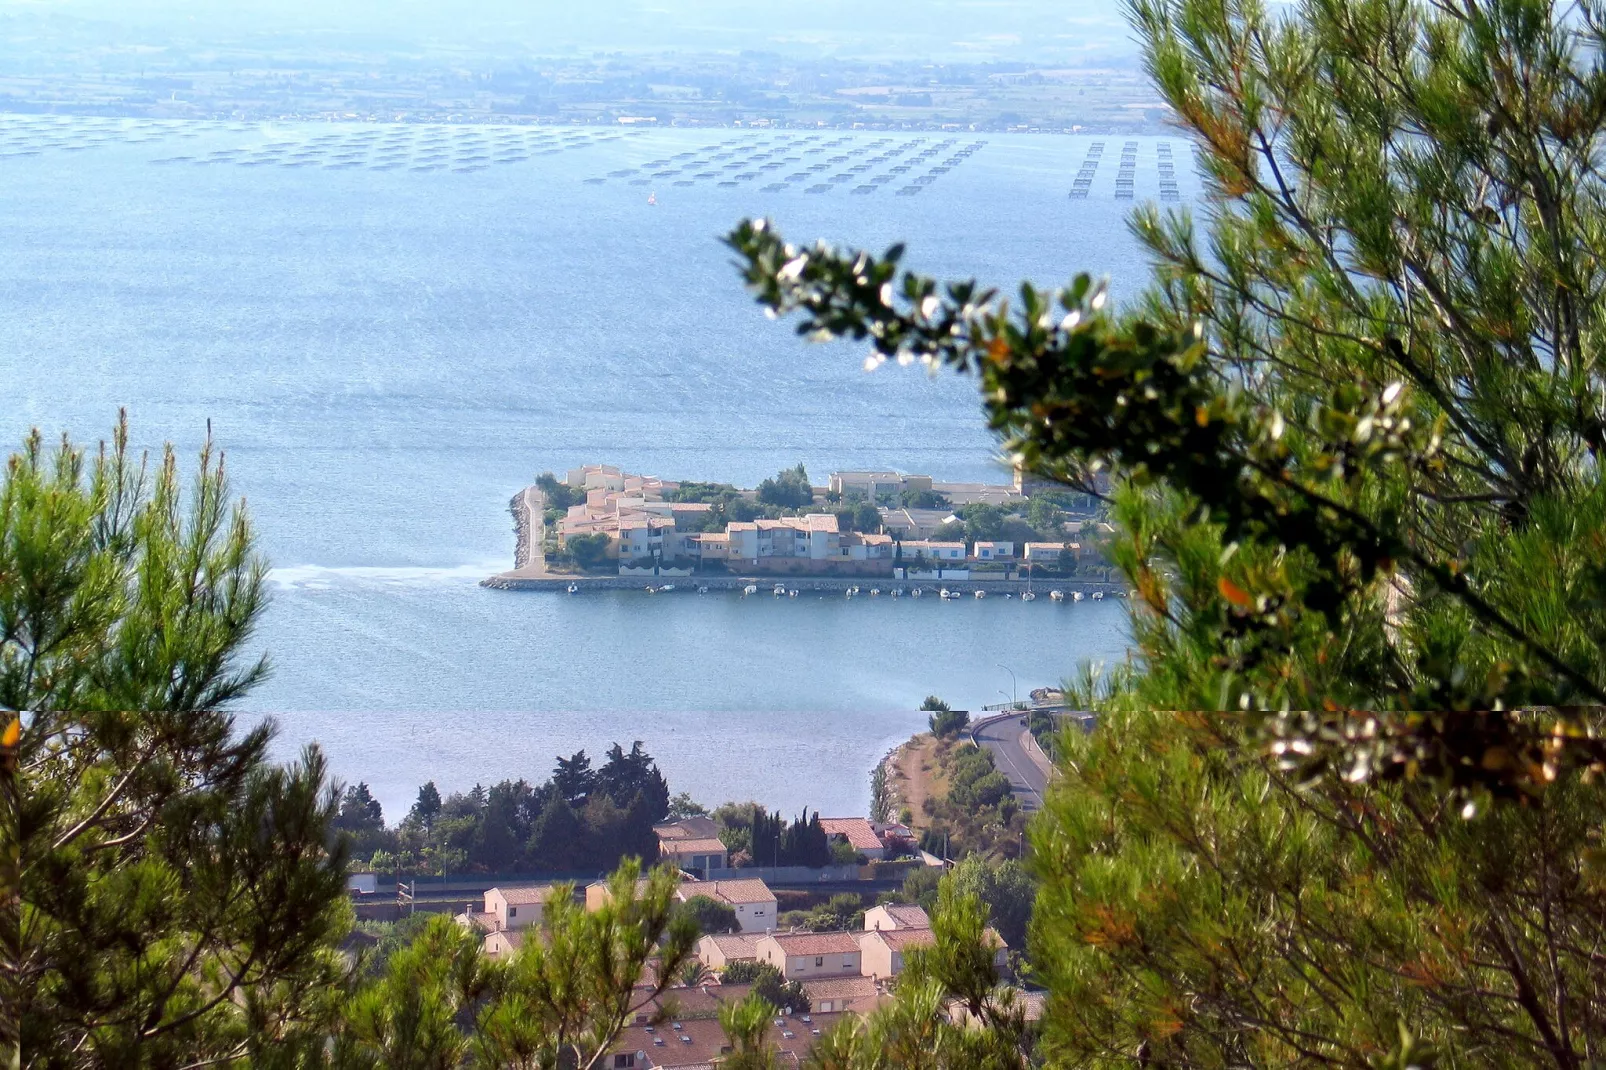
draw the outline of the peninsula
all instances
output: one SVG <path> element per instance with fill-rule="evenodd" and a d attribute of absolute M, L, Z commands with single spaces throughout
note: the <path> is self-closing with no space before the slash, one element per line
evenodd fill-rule
<path fill-rule="evenodd" d="M 514 569 L 486 579 L 485 585 L 505 589 L 582 589 L 586 587 L 631 587 L 673 578 L 696 579 L 685 586 L 745 589 L 759 584 L 855 591 L 860 583 L 934 582 L 955 590 L 1012 592 L 1039 580 L 1102 591 L 1110 572 L 1099 546 L 1111 530 L 1094 498 L 1017 473 L 1011 483 L 955 483 L 891 471 L 833 472 L 824 486 L 812 486 L 802 465 L 781 472 L 752 489 L 628 473 L 613 465 L 589 464 L 557 476 L 547 472 L 512 498 L 516 537 Z"/>

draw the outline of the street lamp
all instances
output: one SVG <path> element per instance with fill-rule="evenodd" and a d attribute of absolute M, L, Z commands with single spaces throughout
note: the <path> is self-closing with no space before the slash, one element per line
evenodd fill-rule
<path fill-rule="evenodd" d="M 1012 681 L 1011 696 L 1011 703 L 1012 707 L 1018 704 L 1018 690 L 1016 678 L 1016 674 L 1006 666 L 1000 663 L 998 667 L 1009 673 Z"/>

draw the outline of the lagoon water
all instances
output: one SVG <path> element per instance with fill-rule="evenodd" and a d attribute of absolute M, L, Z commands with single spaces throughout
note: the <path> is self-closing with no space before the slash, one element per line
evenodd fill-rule
<path fill-rule="evenodd" d="M 862 813 L 870 765 L 922 721 L 911 709 L 929 692 L 974 708 L 1011 689 L 1054 683 L 1084 659 L 1112 661 L 1125 650 L 1124 604 L 812 598 L 601 594 L 577 597 L 484 590 L 476 581 L 511 562 L 510 496 L 540 471 L 602 460 L 658 475 L 752 483 L 801 460 L 819 482 L 833 468 L 895 467 L 953 480 L 1002 480 L 970 381 L 887 367 L 866 375 L 855 347 L 806 345 L 751 305 L 717 237 L 744 215 L 770 215 L 788 236 L 881 247 L 905 239 L 911 268 L 1012 286 L 1021 276 L 1052 285 L 1083 269 L 1111 274 L 1118 294 L 1139 286 L 1145 269 L 1114 193 L 1123 143 L 1136 140 L 1136 198 L 1158 195 L 1158 147 L 1180 139 L 738 131 L 176 123 L 0 116 L 0 433 L 14 443 L 32 426 L 93 441 L 126 405 L 138 441 L 197 449 L 209 420 L 273 565 L 273 602 L 258 637 L 275 671 L 241 711 L 278 718 L 282 754 L 317 739 L 342 777 L 367 780 L 394 819 L 426 778 L 451 791 L 510 776 L 545 777 L 555 755 L 641 738 L 672 782 L 709 802 L 757 796 L 775 807 Z M 1093 142 L 1105 145 L 1088 198 L 1067 196 Z M 1177 168 L 1182 197 L 1196 193 L 1191 169 Z M 928 170 L 969 146 L 975 150 L 937 175 Z M 927 173 L 918 195 L 895 192 Z"/>

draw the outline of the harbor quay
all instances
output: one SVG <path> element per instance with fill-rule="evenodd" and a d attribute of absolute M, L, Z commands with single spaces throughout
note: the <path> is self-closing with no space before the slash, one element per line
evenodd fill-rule
<path fill-rule="evenodd" d="M 728 576 L 575 576 L 563 575 L 531 576 L 506 573 L 480 581 L 482 586 L 498 590 L 568 592 L 572 586 L 575 593 L 610 590 L 651 590 L 655 593 L 681 593 L 746 592 L 752 586 L 752 596 L 772 596 L 778 586 L 783 592 L 845 594 L 851 590 L 860 596 L 909 597 L 918 589 L 923 597 L 938 597 L 942 589 L 972 597 L 977 593 L 1018 596 L 1028 590 L 1028 580 L 984 579 L 905 580 L 824 577 Z M 1049 601 L 1050 591 L 1061 591 L 1068 601 L 1075 595 L 1117 597 L 1126 595 L 1126 585 L 1096 581 L 1046 581 L 1038 579 L 1029 588 L 1042 600 Z"/>

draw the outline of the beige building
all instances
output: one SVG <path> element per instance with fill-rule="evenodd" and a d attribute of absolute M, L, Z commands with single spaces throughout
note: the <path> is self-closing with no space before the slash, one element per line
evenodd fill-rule
<path fill-rule="evenodd" d="M 866 911 L 864 925 L 865 931 L 886 930 L 921 929 L 930 928 L 930 920 L 926 911 L 917 905 L 909 904 L 879 904 Z"/>
<path fill-rule="evenodd" d="M 847 843 L 867 859 L 878 860 L 886 857 L 886 848 L 871 822 L 863 818 L 821 818 L 821 824 L 829 840 Z"/>
<path fill-rule="evenodd" d="M 494 929 L 498 931 L 522 929 L 541 923 L 545 903 L 552 893 L 552 886 L 544 884 L 525 884 L 494 887 L 484 893 L 485 916 L 489 919 L 494 919 Z"/>
<path fill-rule="evenodd" d="M 906 951 L 915 948 L 932 946 L 934 942 L 933 932 L 930 928 L 875 929 L 865 933 L 860 939 L 863 975 L 879 981 L 895 977 L 904 969 Z"/>
<path fill-rule="evenodd" d="M 777 911 L 777 899 L 762 879 L 754 879 L 720 880 L 688 884 L 683 890 L 682 899 L 689 899 L 696 895 L 703 895 L 728 905 L 735 911 L 742 933 L 762 932 L 774 928 Z"/>
<path fill-rule="evenodd" d="M 485 936 L 482 947 L 485 955 L 492 958 L 499 958 L 512 956 L 521 948 L 526 934 L 523 929 L 490 932 Z"/>
<path fill-rule="evenodd" d="M 804 980 L 835 976 L 860 974 L 862 955 L 860 945 L 854 934 L 846 932 L 822 933 L 770 933 L 760 939 L 756 948 L 758 960 L 774 966 L 788 980 Z"/>
<path fill-rule="evenodd" d="M 838 977 L 803 982 L 803 987 L 809 999 L 811 1014 L 841 1012 L 868 1014 L 888 998 L 874 979 L 862 976 Z"/>
<path fill-rule="evenodd" d="M 696 951 L 697 958 L 711 970 L 722 970 L 732 962 L 757 960 L 757 944 L 763 937 L 762 933 L 707 934 L 699 940 Z"/>
<path fill-rule="evenodd" d="M 843 496 L 859 495 L 873 502 L 881 495 L 908 492 L 932 491 L 933 485 L 932 477 L 923 475 L 907 475 L 894 471 L 833 472 L 828 479 L 827 491 Z"/>
<path fill-rule="evenodd" d="M 717 837 L 718 828 L 715 822 L 705 817 L 696 817 L 654 826 L 659 842 L 660 861 L 670 862 L 680 869 L 704 879 L 710 871 L 726 869 L 728 865 L 728 851 Z"/>

